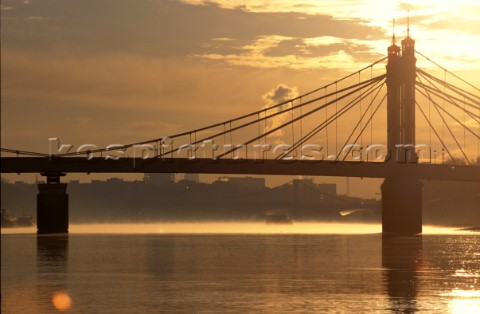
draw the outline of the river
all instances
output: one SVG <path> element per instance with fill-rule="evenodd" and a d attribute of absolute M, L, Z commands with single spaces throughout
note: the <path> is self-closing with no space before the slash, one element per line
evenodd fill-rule
<path fill-rule="evenodd" d="M 290 226 L 266 226 L 261 224 L 223 223 L 189 223 L 175 224 L 154 223 L 142 225 L 71 225 L 69 236 L 36 236 L 33 229 L 2 229 L 1 244 L 1 313 L 52 313 L 65 310 L 71 313 L 259 313 L 303 312 L 308 313 L 480 313 L 480 234 L 445 228 L 425 227 L 423 236 L 388 238 L 381 237 L 379 225 L 296 223 Z"/>

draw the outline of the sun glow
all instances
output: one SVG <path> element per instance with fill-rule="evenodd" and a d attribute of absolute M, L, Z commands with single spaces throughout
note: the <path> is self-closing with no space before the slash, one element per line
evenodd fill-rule
<path fill-rule="evenodd" d="M 462 290 L 456 289 L 451 292 L 443 295 L 444 296 L 450 296 L 454 298 L 449 302 L 449 307 L 450 313 L 460 314 L 469 313 L 480 313 L 480 290 Z"/>
<path fill-rule="evenodd" d="M 186 4 L 203 5 L 210 3 L 214 3 L 225 9 L 239 9 L 250 12 L 274 12 L 327 15 L 337 20 L 356 20 L 360 24 L 379 29 L 385 34 L 385 40 L 392 35 L 392 19 L 397 19 L 396 35 L 399 40 L 405 38 L 407 27 L 407 15 L 410 19 L 410 27 L 412 35 L 417 41 L 417 50 L 421 51 L 430 56 L 434 56 L 443 66 L 453 71 L 476 68 L 480 68 L 480 60 L 478 62 L 480 34 L 476 31 L 480 23 L 480 6 L 476 0 L 442 1 L 427 0 L 417 1 L 382 1 L 378 0 L 356 1 L 337 1 L 329 0 L 325 1 L 307 0 L 298 1 L 290 0 L 273 1 L 259 0 L 245 0 L 240 6 L 238 1 L 230 0 L 183 0 Z M 284 66 L 290 63 L 296 68 L 304 68 L 303 65 L 315 66 L 316 61 L 321 62 L 325 60 L 302 61 L 299 66 L 298 60 L 272 60 L 276 66 Z M 382 54 L 386 53 L 385 42 L 367 41 L 361 43 L 368 45 L 371 51 Z M 322 45 L 342 42 L 346 40 L 356 40 L 353 38 L 326 37 L 320 40 Z M 231 64 L 244 65 L 249 65 L 249 60 L 232 62 L 234 56 L 224 56 Z M 315 43 L 319 41 L 314 38 L 306 38 L 305 43 Z M 213 55 L 204 56 L 213 60 Z M 223 59 L 218 54 L 215 59 Z M 337 66 L 342 66 L 341 62 Z"/>

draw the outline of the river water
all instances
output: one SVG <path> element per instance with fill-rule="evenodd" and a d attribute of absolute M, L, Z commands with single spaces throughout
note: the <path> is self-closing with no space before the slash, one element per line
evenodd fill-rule
<path fill-rule="evenodd" d="M 460 232 L 450 229 L 425 228 L 425 235 L 413 237 L 382 238 L 379 225 L 295 224 L 291 226 L 266 226 L 259 224 L 241 224 L 200 223 L 192 224 L 107 225 L 72 226 L 69 237 L 56 236 L 38 237 L 30 229 L 11 232 L 2 229 L 1 246 L 1 313 L 53 313 L 63 310 L 73 313 L 167 313 L 171 312 L 192 313 L 280 313 L 285 312 L 330 313 L 480 313 L 480 233 Z"/>

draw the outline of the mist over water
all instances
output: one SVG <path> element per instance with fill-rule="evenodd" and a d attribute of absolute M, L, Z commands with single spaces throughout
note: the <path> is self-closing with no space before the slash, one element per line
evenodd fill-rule
<path fill-rule="evenodd" d="M 379 233 L 381 230 L 381 225 L 375 224 L 349 224 L 327 223 L 306 223 L 280 224 L 275 224 L 271 225 L 257 222 L 193 222 L 163 223 L 134 224 L 103 224 L 73 225 L 71 229 L 73 233 L 110 233 L 173 234 L 326 234 L 339 233 L 360 234 Z"/>
<path fill-rule="evenodd" d="M 74 234 L 274 234 L 374 234 L 381 233 L 382 229 L 381 224 L 367 223 L 348 223 L 326 222 L 295 222 L 291 225 L 287 224 L 267 224 L 259 222 L 224 222 L 213 221 L 209 222 L 163 222 L 141 223 L 103 223 L 81 224 L 70 224 L 69 233 Z M 428 225 L 423 227 L 423 234 L 475 234 L 475 232 L 462 229 L 458 227 L 430 226 Z M 21 228 L 2 228 L 1 234 L 29 234 L 36 233 L 36 227 L 23 227 Z"/>

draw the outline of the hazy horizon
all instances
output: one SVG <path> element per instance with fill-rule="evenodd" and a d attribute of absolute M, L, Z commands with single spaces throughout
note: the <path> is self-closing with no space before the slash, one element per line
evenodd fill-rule
<path fill-rule="evenodd" d="M 220 221 L 190 222 L 160 222 L 138 223 L 98 223 L 70 224 L 69 234 L 150 234 L 154 235 L 183 234 L 229 234 L 234 235 L 243 234 L 245 235 L 252 234 L 380 234 L 382 229 L 381 223 L 321 222 L 295 222 L 291 225 L 269 225 L 259 222 L 242 222 Z M 476 234 L 479 232 L 464 230 L 460 227 L 456 227 L 429 225 L 425 225 L 423 229 L 423 234 Z M 18 228 L 2 228 L 1 235 L 16 234 L 31 234 L 36 233 L 36 227 L 20 227 Z"/>

